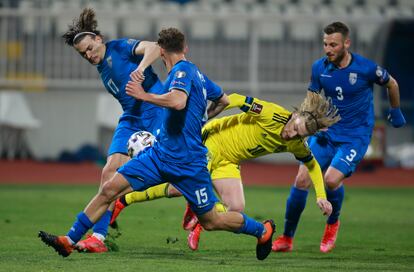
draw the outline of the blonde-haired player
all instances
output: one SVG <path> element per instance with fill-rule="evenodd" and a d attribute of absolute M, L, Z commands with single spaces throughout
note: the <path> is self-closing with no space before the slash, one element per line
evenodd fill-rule
<path fill-rule="evenodd" d="M 239 165 L 241 161 L 258 157 L 272 153 L 290 152 L 308 168 L 315 188 L 318 206 L 324 214 L 329 215 L 332 210 L 331 204 L 327 201 L 320 167 L 305 142 L 304 138 L 330 126 L 340 120 L 337 110 L 331 103 L 330 99 L 326 99 L 323 95 L 315 93 L 309 93 L 299 108 L 291 112 L 277 104 L 250 97 L 234 94 L 229 95 L 230 104 L 226 109 L 238 107 L 244 112 L 242 113 L 213 120 L 203 127 L 203 139 L 208 150 L 209 162 L 208 166 L 215 189 L 220 197 L 227 210 L 236 211 L 243 211 L 245 206 L 244 194 Z M 179 195 L 171 185 L 162 184 L 142 192 L 133 192 L 123 197 L 117 201 L 112 222 L 124 207 L 132 203 L 144 201 L 166 196 L 170 197 Z M 197 250 L 201 229 L 201 225 L 195 222 L 191 210 L 187 207 L 183 225 L 184 229 L 192 229 L 188 237 L 189 246 L 192 250 Z M 223 207 L 216 204 L 216 208 L 223 209 Z"/>

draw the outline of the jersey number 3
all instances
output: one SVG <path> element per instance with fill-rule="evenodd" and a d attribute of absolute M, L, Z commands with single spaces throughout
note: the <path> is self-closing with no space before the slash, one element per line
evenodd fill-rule
<path fill-rule="evenodd" d="M 342 88 L 339 86 L 338 85 L 335 89 L 337 93 L 337 99 L 341 101 L 344 99 L 343 92 Z"/>

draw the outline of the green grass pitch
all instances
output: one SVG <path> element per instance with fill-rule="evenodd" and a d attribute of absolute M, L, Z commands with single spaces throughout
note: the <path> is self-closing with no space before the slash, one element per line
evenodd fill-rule
<path fill-rule="evenodd" d="M 37 237 L 38 230 L 43 230 L 56 234 L 65 234 L 79 211 L 83 208 L 97 190 L 96 186 L 36 185 L 19 186 L 1 185 L 0 190 L 0 232 L 2 236 L 0 243 L 0 271 L 201 271 L 381 271 L 414 271 L 414 188 L 371 188 L 367 189 L 353 188 L 346 188 L 346 197 L 342 214 L 342 224 L 335 250 L 329 254 L 319 253 L 319 244 L 325 221 L 316 205 L 313 191 L 311 191 L 307 207 L 301 219 L 294 245 L 294 253 L 272 254 L 264 261 L 257 261 L 255 257 L 256 238 L 224 232 L 203 232 L 199 250 L 194 252 L 187 248 L 186 239 L 187 233 L 181 229 L 181 221 L 185 205 L 184 198 L 164 199 L 133 205 L 124 211 L 118 220 L 122 234 L 116 241 L 120 251 L 101 254 L 83 254 L 75 253 L 67 258 L 60 257 L 52 249 L 45 246 Z M 285 204 L 289 188 L 246 187 L 246 213 L 259 220 L 274 218 L 277 225 L 277 236 L 282 232 Z"/>

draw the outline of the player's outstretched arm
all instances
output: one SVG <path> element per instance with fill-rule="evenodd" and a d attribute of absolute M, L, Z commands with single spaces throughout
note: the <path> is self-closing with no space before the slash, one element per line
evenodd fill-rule
<path fill-rule="evenodd" d="M 143 82 L 145 78 L 144 76 L 144 72 L 146 68 L 152 64 L 159 58 L 160 58 L 160 49 L 156 42 L 142 41 L 141 41 L 135 49 L 134 54 L 137 55 L 143 55 L 143 58 L 140 63 L 136 70 L 131 73 L 131 79 L 132 79 L 138 82 Z"/>
<path fill-rule="evenodd" d="M 324 186 L 323 177 L 321 169 L 318 163 L 315 158 L 313 158 L 309 161 L 304 163 L 307 168 L 312 182 L 314 186 L 317 200 L 317 204 L 318 206 L 321 210 L 324 215 L 328 215 L 329 216 L 332 212 L 332 207 L 331 203 L 327 200 L 326 194 Z"/>
<path fill-rule="evenodd" d="M 389 113 L 387 118 L 395 128 L 398 128 L 403 126 L 407 123 L 402 112 L 400 108 L 400 98 L 399 87 L 397 82 L 391 75 L 390 78 L 387 84 L 386 85 L 388 92 L 388 97 L 390 105 L 391 109 L 390 107 Z"/>

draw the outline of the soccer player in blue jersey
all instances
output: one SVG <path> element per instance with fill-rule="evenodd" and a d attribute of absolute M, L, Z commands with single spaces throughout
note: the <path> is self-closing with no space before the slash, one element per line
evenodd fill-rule
<path fill-rule="evenodd" d="M 162 124 L 159 136 L 159 141 L 122 166 L 112 178 L 104 184 L 99 192 L 79 215 L 66 236 L 57 236 L 40 231 L 39 236 L 44 243 L 52 247 L 63 257 L 69 256 L 82 236 L 99 220 L 114 200 L 122 195 L 134 191 L 142 191 L 148 188 L 162 183 L 168 179 L 184 196 L 190 204 L 191 208 L 198 216 L 200 222 L 206 230 L 224 230 L 251 235 L 257 237 L 256 256 L 259 260 L 265 259 L 271 251 L 272 238 L 275 228 L 273 220 L 267 220 L 263 223 L 257 222 L 243 213 L 237 212 L 218 213 L 214 208 L 217 199 L 213 192 L 211 178 L 207 168 L 207 149 L 202 143 L 201 128 L 207 120 L 207 100 L 220 101 L 228 98 L 221 92 L 206 90 L 204 86 L 205 79 L 197 67 L 185 58 L 186 47 L 184 35 L 176 28 L 163 29 L 159 34 L 158 44 L 161 48 L 160 53 L 169 75 L 164 85 L 166 94 L 159 94 L 147 93 L 137 81 L 130 81 L 126 87 L 127 94 L 139 100 L 149 102 L 164 108 L 161 120 Z"/>
<path fill-rule="evenodd" d="M 161 125 L 159 117 L 162 112 L 162 108 L 149 103 L 137 100 L 125 93 L 125 86 L 131 78 L 142 82 L 144 90 L 151 93 L 161 93 L 164 88 L 150 65 L 160 56 L 160 51 L 158 46 L 155 42 L 141 41 L 133 39 L 126 39 L 112 40 L 105 43 L 101 34 L 97 27 L 97 23 L 94 11 L 89 8 L 85 8 L 80 15 L 78 20 L 74 21 L 63 37 L 66 43 L 74 48 L 84 58 L 97 68 L 105 88 L 122 105 L 123 113 L 115 130 L 108 152 L 107 162 L 103 169 L 101 177 L 101 186 L 113 176 L 118 168 L 129 160 L 126 144 L 130 136 L 139 129 L 149 131 L 156 135 L 156 131 Z M 107 233 L 109 222 L 112 212 L 110 207 L 95 225 L 93 229 L 93 235 L 80 242 L 78 247 L 90 252 L 106 252 L 107 248 L 103 242 Z"/>
<path fill-rule="evenodd" d="M 373 99 L 373 83 L 387 87 L 389 98 L 390 107 L 388 119 L 395 128 L 405 125 L 405 119 L 400 109 L 399 88 L 395 79 L 383 68 L 372 61 L 350 51 L 349 29 L 343 22 L 335 22 L 324 27 L 323 45 L 326 56 L 313 63 L 311 81 L 307 91 L 314 92 L 324 91 L 327 97 L 331 97 L 334 105 L 338 108 L 341 120 L 326 130 L 308 138 L 308 143 L 315 157 L 324 171 L 324 179 L 328 201 L 332 204 L 333 209 L 332 213 L 328 218 L 320 246 L 320 251 L 326 253 L 334 248 L 340 224 L 339 217 L 344 196 L 343 180 L 353 173 L 366 152 L 370 141 L 375 121 Z M 274 241 L 272 248 L 275 251 L 291 251 L 293 247 L 293 239 L 300 216 L 305 207 L 309 188 L 311 181 L 305 165 L 301 165 L 287 202 L 284 233 Z"/>

